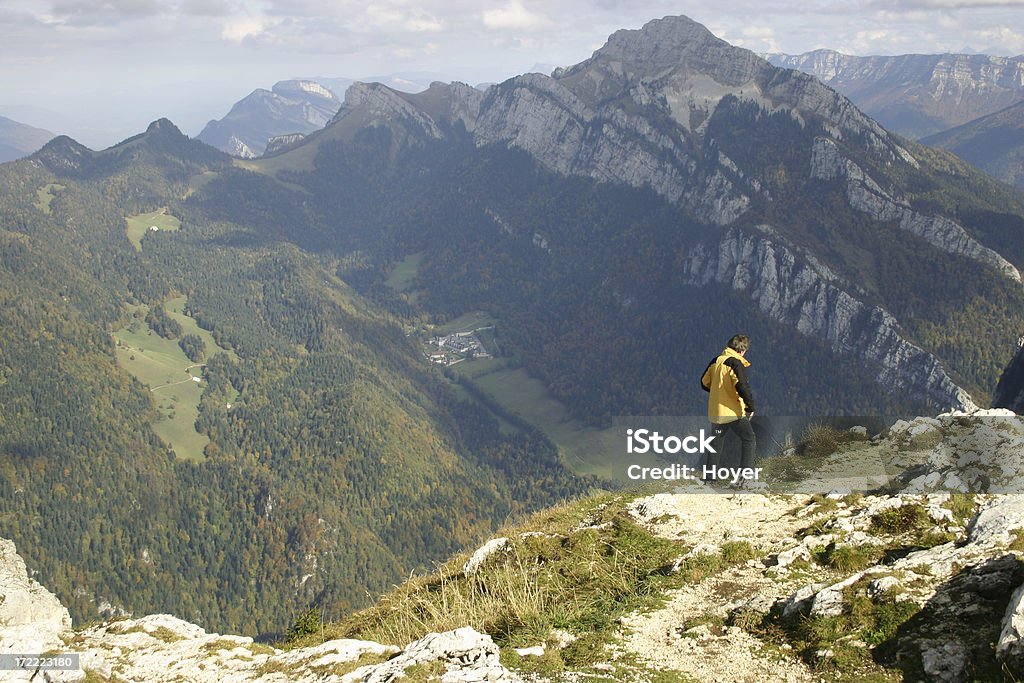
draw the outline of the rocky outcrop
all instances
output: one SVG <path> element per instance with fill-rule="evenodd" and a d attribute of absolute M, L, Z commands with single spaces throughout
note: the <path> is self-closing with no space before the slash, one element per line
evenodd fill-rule
<path fill-rule="evenodd" d="M 811 177 L 823 180 L 845 180 L 848 198 L 852 207 L 880 221 L 896 223 L 900 229 L 923 239 L 946 252 L 966 257 L 996 269 L 1015 281 L 1020 281 L 1020 274 L 1012 264 L 992 249 L 985 247 L 968 235 L 962 226 L 944 216 L 928 216 L 913 210 L 906 202 L 896 199 L 886 192 L 861 168 L 851 160 L 844 157 L 837 144 L 828 138 L 815 138 L 810 170 Z"/>
<path fill-rule="evenodd" d="M 41 653 L 49 651 L 62 645 L 60 635 L 71 628 L 71 620 L 67 609 L 63 607 L 55 596 L 33 579 L 28 577 L 24 561 L 17 553 L 15 545 L 11 540 L 0 539 L 0 652 L 29 653 Z"/>
<path fill-rule="evenodd" d="M 30 654 L 54 653 L 79 655 L 77 670 L 4 671 L 4 681 L 30 681 L 73 682 L 86 680 L 91 675 L 107 680 L 141 681 L 157 683 L 187 680 L 194 683 L 223 683 L 301 681 L 315 680 L 324 683 L 382 683 L 400 679 L 411 666 L 436 666 L 441 680 L 450 683 L 514 683 L 522 679 L 499 663 L 499 650 L 490 637 L 467 627 L 443 633 L 430 633 L 402 649 L 370 641 L 347 639 L 332 640 L 316 646 L 283 650 L 254 642 L 250 637 L 209 633 L 196 625 L 166 614 L 116 620 L 73 631 L 69 614 L 56 597 L 27 575 L 25 564 L 11 541 L 0 538 L 0 652 Z"/>
<path fill-rule="evenodd" d="M 896 320 L 886 311 L 862 302 L 840 287 L 831 271 L 780 243 L 758 234 L 746 234 L 737 229 L 730 229 L 718 244 L 710 247 L 702 245 L 690 251 L 681 265 L 682 274 L 694 285 L 718 283 L 749 294 L 762 311 L 774 319 L 793 326 L 800 333 L 825 339 L 840 353 L 854 354 L 867 360 L 878 368 L 878 380 L 884 384 L 944 405 L 967 411 L 977 408 L 968 394 L 954 383 L 935 357 L 903 338 Z"/>
<path fill-rule="evenodd" d="M 927 458 L 920 469 L 908 472 L 905 484 L 906 491 L 937 491 L 1015 493 L 1024 492 L 1024 421 L 1010 411 L 990 410 L 977 412 L 970 416 L 953 414 L 942 417 L 938 431 L 944 438 L 927 453 Z"/>

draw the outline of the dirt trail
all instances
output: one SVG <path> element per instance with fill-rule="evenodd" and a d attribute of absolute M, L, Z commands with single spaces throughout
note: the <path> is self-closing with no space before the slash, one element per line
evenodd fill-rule
<path fill-rule="evenodd" d="M 735 626 L 722 626 L 732 609 L 756 600 L 762 607 L 788 595 L 809 579 L 806 574 L 797 579 L 772 575 L 761 560 L 752 560 L 672 593 L 665 608 L 625 619 L 624 648 L 657 669 L 673 669 L 698 681 L 722 683 L 751 683 L 769 681 L 805 683 L 822 680 L 791 652 L 765 647 L 757 638 Z M 727 541 L 749 541 L 764 557 L 796 546 L 795 533 L 808 525 L 808 518 L 795 516 L 792 511 L 806 501 L 806 496 L 783 497 L 754 494 L 661 494 L 634 503 L 637 518 L 651 521 L 647 526 L 659 536 L 684 540 L 695 548 L 705 545 L 717 547 Z"/>

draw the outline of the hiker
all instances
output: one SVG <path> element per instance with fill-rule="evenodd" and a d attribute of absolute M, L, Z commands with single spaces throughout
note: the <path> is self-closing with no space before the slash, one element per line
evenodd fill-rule
<path fill-rule="evenodd" d="M 754 413 L 754 401 L 747 374 L 750 362 L 744 357 L 750 345 L 750 338 L 744 334 L 736 334 L 729 341 L 722 353 L 710 362 L 701 379 L 702 388 L 709 393 L 708 414 L 714 436 L 713 445 L 714 453 L 707 453 L 705 466 L 718 467 L 726 431 L 733 431 L 742 441 L 740 468 L 753 467 L 755 452 L 756 440 L 750 419 Z"/>

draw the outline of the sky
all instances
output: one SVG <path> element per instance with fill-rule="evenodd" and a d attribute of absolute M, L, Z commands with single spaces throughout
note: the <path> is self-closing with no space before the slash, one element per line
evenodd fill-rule
<path fill-rule="evenodd" d="M 187 135 L 197 135 L 208 120 L 223 117 L 234 103 L 256 88 L 294 77 L 367 77 L 426 71 L 440 78 L 475 84 L 500 81 L 520 73 L 576 63 L 589 57 L 618 28 L 635 28 L 665 15 L 686 14 L 729 42 L 760 52 L 800 53 L 821 47 L 859 55 L 979 51 L 1004 55 L 1024 54 L 1024 0 L 733 0 L 729 2 L 641 0 L 225 0 L 1 0 L 0 9 L 0 115 L 69 135 L 96 149 L 142 131 L 155 118 L 170 117 Z"/>

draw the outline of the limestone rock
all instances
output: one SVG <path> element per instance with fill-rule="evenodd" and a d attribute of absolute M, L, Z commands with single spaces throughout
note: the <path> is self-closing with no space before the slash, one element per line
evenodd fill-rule
<path fill-rule="evenodd" d="M 935 357 L 903 338 L 897 320 L 881 308 L 864 303 L 834 283 L 831 272 L 806 259 L 792 249 L 766 236 L 731 228 L 725 232 L 715 249 L 699 246 L 690 251 L 681 265 L 682 274 L 694 285 L 723 284 L 735 290 L 748 292 L 763 312 L 770 317 L 793 327 L 802 334 L 825 339 L 838 352 L 856 355 L 878 367 L 878 381 L 885 385 L 902 387 L 917 396 L 966 411 L 974 411 L 977 407 L 966 391 L 955 384 Z"/>
<path fill-rule="evenodd" d="M 1019 282 L 1020 274 L 1012 264 L 993 250 L 984 246 L 968 235 L 964 228 L 950 219 L 940 216 L 927 216 L 915 211 L 905 202 L 892 197 L 885 191 L 861 168 L 851 160 L 844 158 L 835 141 L 820 136 L 815 140 L 810 167 L 811 177 L 826 180 L 845 179 L 847 184 L 847 196 L 852 206 L 878 220 L 897 223 L 902 230 L 922 238 L 939 248 L 950 253 L 962 255 L 1001 271 L 1008 277 Z"/>
<path fill-rule="evenodd" d="M 1008 604 L 1002 624 L 1002 628 L 996 650 L 997 657 L 1005 664 L 1019 677 L 1024 671 L 1024 583 L 1014 591 Z"/>
<path fill-rule="evenodd" d="M 71 620 L 68 611 L 55 596 L 33 579 L 28 578 L 25 562 L 17 553 L 14 542 L 0 538 L 0 652 L 41 653 L 59 648 L 61 644 L 60 635 L 71 628 Z"/>
<path fill-rule="evenodd" d="M 499 662 L 499 650 L 490 637 L 480 633 L 469 627 L 443 633 L 432 633 L 412 643 L 399 655 L 383 664 L 366 667 L 355 672 L 345 679 L 345 683 L 388 683 L 396 678 L 409 667 L 436 661 L 444 661 L 449 670 L 442 676 L 442 683 L 472 683 L 485 681 L 491 683 L 513 683 L 522 680 Z"/>
<path fill-rule="evenodd" d="M 476 550 L 463 567 L 463 572 L 467 575 L 472 575 L 478 572 L 487 562 L 492 557 L 496 554 L 508 548 L 510 542 L 507 537 L 501 537 L 490 540 Z"/>

